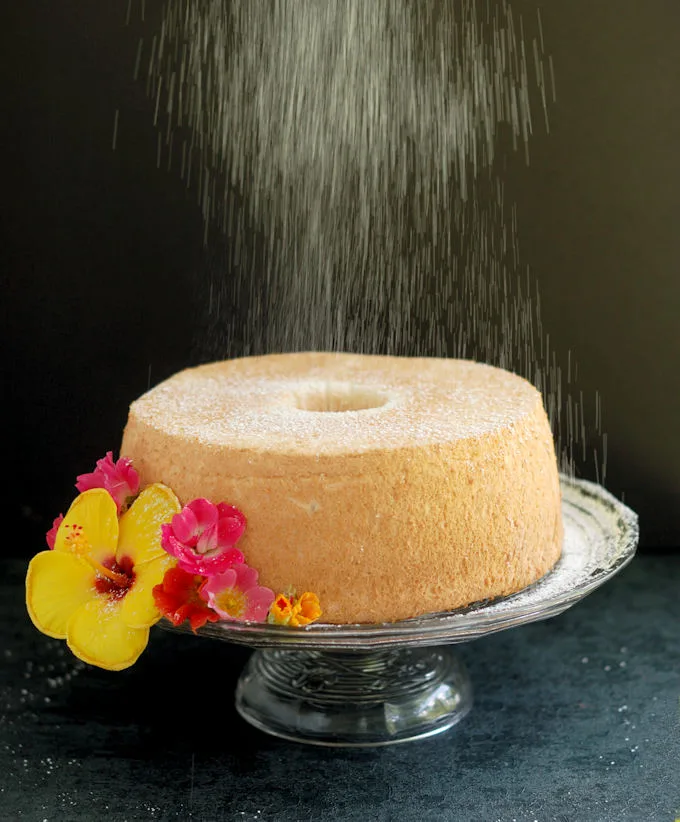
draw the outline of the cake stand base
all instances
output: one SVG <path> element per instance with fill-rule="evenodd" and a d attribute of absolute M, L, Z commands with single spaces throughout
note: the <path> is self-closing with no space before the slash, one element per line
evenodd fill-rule
<path fill-rule="evenodd" d="M 461 720 L 472 707 L 471 683 L 463 665 L 449 646 L 433 648 L 402 648 L 379 651 L 316 651 L 262 650 L 254 653 L 239 680 L 236 695 L 236 708 L 243 718 L 262 731 L 292 741 L 335 747 L 360 747 L 388 745 L 431 736 L 443 732 Z"/>

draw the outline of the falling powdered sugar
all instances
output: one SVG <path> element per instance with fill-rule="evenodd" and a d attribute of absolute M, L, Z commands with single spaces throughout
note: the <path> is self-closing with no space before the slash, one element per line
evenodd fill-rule
<path fill-rule="evenodd" d="M 134 74 L 146 83 L 158 132 L 158 162 L 177 169 L 188 187 L 196 191 L 204 219 L 211 260 L 198 285 L 206 300 L 199 345 L 202 358 L 296 350 L 333 350 L 471 359 L 490 363 L 525 376 L 542 392 L 562 470 L 572 474 L 578 465 L 591 467 L 593 451 L 598 478 L 605 481 L 607 456 L 598 398 L 592 431 L 592 405 L 576 391 L 577 370 L 571 354 L 561 363 L 542 325 L 539 293 L 519 255 L 517 215 L 505 192 L 502 175 L 515 154 L 528 163 L 530 140 L 539 128 L 548 131 L 556 82 L 539 12 L 531 19 L 518 15 L 507 0 L 490 5 L 469 0 L 406 0 L 323 2 L 288 0 L 165 0 L 159 29 L 139 43 Z"/>

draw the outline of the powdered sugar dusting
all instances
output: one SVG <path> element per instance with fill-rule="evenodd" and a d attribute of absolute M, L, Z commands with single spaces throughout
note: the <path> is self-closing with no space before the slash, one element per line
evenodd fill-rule
<path fill-rule="evenodd" d="M 228 361 L 181 372 L 142 396 L 130 410 L 138 421 L 171 435 L 208 445 L 276 451 L 283 449 L 328 454 L 403 446 L 405 442 L 421 445 L 481 436 L 515 424 L 534 411 L 541 396 L 527 381 L 500 369 L 465 361 L 376 357 L 336 354 L 293 354 Z M 359 410 L 324 411 L 308 410 L 310 395 L 342 391 L 346 399 L 354 392 L 361 398 Z"/>

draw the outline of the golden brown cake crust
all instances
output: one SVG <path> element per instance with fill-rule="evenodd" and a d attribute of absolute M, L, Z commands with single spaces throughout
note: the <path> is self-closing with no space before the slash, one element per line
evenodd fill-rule
<path fill-rule="evenodd" d="M 197 496 L 238 506 L 248 518 L 247 531 L 239 545 L 248 563 L 260 571 L 260 583 L 281 592 L 291 586 L 319 594 L 326 622 L 384 622 L 459 607 L 480 600 L 514 593 L 543 576 L 559 559 L 562 537 L 559 478 L 551 432 L 539 393 L 527 381 L 499 369 L 467 361 L 304 353 L 247 358 L 216 363 L 178 373 L 132 404 L 120 452 L 134 461 L 143 485 L 158 481 L 170 485 L 184 504 Z"/>

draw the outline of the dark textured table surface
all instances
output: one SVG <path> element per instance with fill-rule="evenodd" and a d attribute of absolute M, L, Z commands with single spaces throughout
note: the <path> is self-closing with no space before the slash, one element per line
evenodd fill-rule
<path fill-rule="evenodd" d="M 673 822 L 680 812 L 680 556 L 639 557 L 614 580 L 560 617 L 492 636 L 460 648 L 476 687 L 474 711 L 454 730 L 429 740 L 367 751 L 328 750 L 285 743 L 252 730 L 233 711 L 232 693 L 248 651 L 212 641 L 154 631 L 149 648 L 134 668 L 114 675 L 74 661 L 61 643 L 38 634 L 30 624 L 23 607 L 23 562 L 0 563 L 1 666 L 0 671 L 0 820 L 231 820 L 348 820 L 445 820 L 523 822 L 555 820 Z"/>

